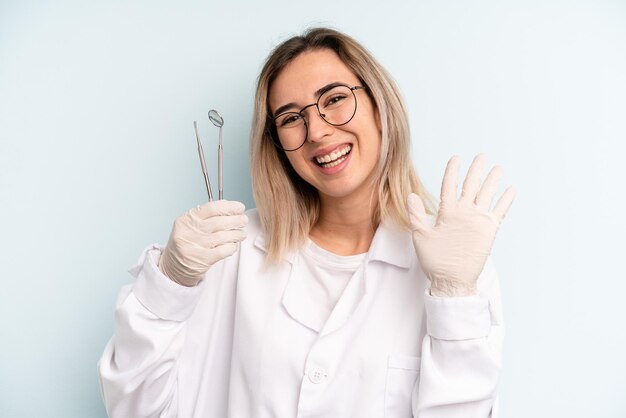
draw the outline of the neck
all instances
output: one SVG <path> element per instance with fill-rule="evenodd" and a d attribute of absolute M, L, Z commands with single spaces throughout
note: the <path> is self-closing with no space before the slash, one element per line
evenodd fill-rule
<path fill-rule="evenodd" d="M 310 239 L 326 250 L 339 255 L 352 255 L 364 253 L 368 251 L 374 236 L 377 225 L 372 224 L 372 217 L 374 209 L 373 203 L 375 200 L 371 199 L 369 192 L 365 196 L 341 198 L 320 195 L 321 205 L 319 220 L 310 231 Z"/>

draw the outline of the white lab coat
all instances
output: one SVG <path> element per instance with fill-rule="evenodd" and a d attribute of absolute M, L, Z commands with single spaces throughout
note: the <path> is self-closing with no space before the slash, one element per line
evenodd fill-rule
<path fill-rule="evenodd" d="M 315 313 L 318 308 L 299 281 L 299 252 L 290 253 L 281 264 L 262 270 L 266 249 L 257 213 L 249 210 L 248 236 L 234 255 L 213 266 L 199 286 L 192 288 L 179 286 L 160 273 L 157 263 L 161 248 L 158 244 L 146 249 L 130 272 L 137 280 L 121 290 L 117 303 L 114 336 L 107 345 L 98 366 L 107 411 L 111 417 L 135 418 L 146 417 L 260 417 L 326 417 L 463 418 L 495 416 L 496 387 L 498 383 L 503 332 L 497 274 L 489 261 L 479 278 L 477 296 L 441 299 L 429 295 L 428 282 L 419 266 L 410 234 L 383 223 L 378 228 L 363 266 L 352 278 L 325 324 Z"/>

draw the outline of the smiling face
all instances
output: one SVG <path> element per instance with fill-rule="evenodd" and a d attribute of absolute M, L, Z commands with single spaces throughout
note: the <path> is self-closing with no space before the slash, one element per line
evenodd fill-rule
<path fill-rule="evenodd" d="M 286 153 L 288 160 L 299 176 L 318 190 L 321 197 L 341 198 L 362 195 L 368 198 L 371 192 L 372 182 L 380 151 L 381 133 L 379 118 L 373 102 L 364 89 L 354 90 L 357 100 L 357 110 L 353 118 L 346 125 L 332 126 L 322 119 L 314 106 L 309 107 L 303 112 L 308 126 L 308 139 L 301 148 Z M 298 112 L 304 107 L 317 101 L 324 87 L 339 83 L 350 87 L 363 85 L 359 79 L 341 60 L 335 52 L 327 49 L 304 52 L 291 61 L 279 74 L 272 84 L 269 93 L 269 104 L 273 115 L 280 108 L 281 113 L 289 111 Z"/>

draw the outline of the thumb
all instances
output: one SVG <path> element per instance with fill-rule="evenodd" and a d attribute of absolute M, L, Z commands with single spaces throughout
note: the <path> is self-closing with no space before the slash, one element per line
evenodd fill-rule
<path fill-rule="evenodd" d="M 407 199 L 407 207 L 412 230 L 416 230 L 423 229 L 424 225 L 423 220 L 426 215 L 425 207 L 421 198 L 415 193 L 410 193 Z"/>

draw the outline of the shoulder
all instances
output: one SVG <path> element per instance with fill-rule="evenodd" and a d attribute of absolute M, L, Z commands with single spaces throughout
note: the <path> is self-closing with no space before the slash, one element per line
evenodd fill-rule
<path fill-rule="evenodd" d="M 251 208 L 253 209 L 248 209 L 245 213 L 248 219 L 248 222 L 246 226 L 246 231 L 249 237 L 254 235 L 255 237 L 262 232 L 262 227 L 260 217 L 257 208 Z"/>
<path fill-rule="evenodd" d="M 246 234 L 246 238 L 242 244 L 244 244 L 244 247 L 249 248 L 256 247 L 264 252 L 266 251 L 265 240 L 265 236 L 264 232 L 258 211 L 255 207 L 246 211 L 245 213 L 248 218 L 248 222 L 245 229 Z"/>

